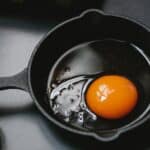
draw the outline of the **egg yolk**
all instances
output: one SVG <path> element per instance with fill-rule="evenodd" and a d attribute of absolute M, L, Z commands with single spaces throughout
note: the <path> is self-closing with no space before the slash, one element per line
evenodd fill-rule
<path fill-rule="evenodd" d="M 92 111 L 97 115 L 106 119 L 119 119 L 125 116 L 131 112 L 136 105 L 138 98 L 138 93 L 136 87 L 131 81 L 126 78 L 122 76 L 114 75 L 105 75 L 93 81 L 89 86 L 86 92 L 85 96 L 87 104 L 91 111 Z"/>

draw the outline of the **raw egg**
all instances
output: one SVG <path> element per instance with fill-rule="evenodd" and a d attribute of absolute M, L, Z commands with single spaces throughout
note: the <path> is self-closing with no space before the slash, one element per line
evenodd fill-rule
<path fill-rule="evenodd" d="M 87 90 L 85 97 L 88 107 L 97 115 L 104 118 L 109 119 L 119 119 L 127 115 L 133 110 L 137 103 L 138 98 L 138 94 L 137 89 L 133 82 L 132 82 L 125 77 L 116 75 L 105 75 L 105 76 L 98 78 L 91 83 Z"/>

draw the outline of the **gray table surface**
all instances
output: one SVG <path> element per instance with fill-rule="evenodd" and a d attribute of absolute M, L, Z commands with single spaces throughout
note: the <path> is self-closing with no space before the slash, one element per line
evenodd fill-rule
<path fill-rule="evenodd" d="M 93 139 L 80 136 L 66 132 L 46 120 L 36 108 L 29 94 L 22 91 L 16 90 L 8 90 L 6 91 L 0 91 L 0 141 L 1 145 L 0 149 L 5 150 L 73 150 L 82 149 L 80 150 L 89 149 L 132 149 L 137 149 L 146 150 L 150 149 L 150 144 L 148 139 L 150 139 L 148 132 L 150 130 L 150 126 L 149 122 L 148 122 L 139 128 L 124 135 L 122 135 L 120 139 L 110 143 L 102 143 L 97 141 Z M 50 25 L 51 21 L 40 20 L 35 20 L 4 16 L 0 16 L 0 76 L 7 76 L 12 75 L 20 71 L 27 66 L 28 61 L 33 50 L 35 46 L 47 31 L 56 24 Z M 132 3 L 130 5 L 130 0 L 123 1 L 119 0 L 109 0 L 104 3 L 102 9 L 106 12 L 110 12 L 115 14 L 119 14 L 132 17 L 150 26 L 150 9 L 149 11 L 150 2 L 147 0 L 139 1 L 141 0 L 132 0 Z"/>

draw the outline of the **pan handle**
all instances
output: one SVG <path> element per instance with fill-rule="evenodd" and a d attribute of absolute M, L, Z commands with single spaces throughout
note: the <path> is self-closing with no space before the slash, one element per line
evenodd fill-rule
<path fill-rule="evenodd" d="M 20 89 L 28 92 L 29 91 L 28 84 L 28 79 L 27 79 L 28 77 L 27 72 L 27 68 L 24 69 L 24 70 L 15 75 L 8 77 L 0 77 L 0 90 L 13 89 Z"/>

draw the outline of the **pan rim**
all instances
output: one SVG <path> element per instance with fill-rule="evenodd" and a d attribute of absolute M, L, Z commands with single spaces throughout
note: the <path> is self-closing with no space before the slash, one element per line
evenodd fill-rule
<path fill-rule="evenodd" d="M 120 19 L 127 20 L 125 21 L 131 22 L 150 33 L 150 29 L 147 26 L 140 22 L 126 16 L 119 15 L 108 13 L 104 13 L 103 11 L 96 9 L 87 9 L 78 16 L 67 20 L 57 25 L 51 30 L 46 34 L 44 36 L 38 43 L 35 47 L 31 55 L 30 59 L 28 63 L 28 82 L 30 94 L 33 99 L 34 102 L 37 107 L 40 111 L 45 117 L 56 125 L 62 128 L 63 129 L 67 130 L 76 134 L 79 134 L 85 136 L 91 136 L 101 141 L 102 141 L 106 142 L 111 141 L 117 138 L 120 134 L 128 131 L 136 127 L 137 127 L 147 121 L 150 117 L 149 115 L 147 116 L 142 120 L 136 124 L 132 126 L 129 128 L 122 130 L 118 131 L 114 136 L 110 137 L 102 137 L 97 134 L 97 133 L 89 131 L 84 131 L 70 127 L 64 124 L 59 121 L 58 121 L 49 115 L 45 110 L 39 103 L 38 100 L 37 100 L 32 87 L 31 78 L 31 70 L 34 59 L 37 52 L 40 48 L 40 47 L 47 38 L 51 36 L 50 35 L 58 29 L 63 27 L 64 25 L 69 23 L 73 21 L 82 19 L 85 15 L 91 12 L 96 12 L 100 14 L 101 16 L 106 17 L 114 17 Z"/>

